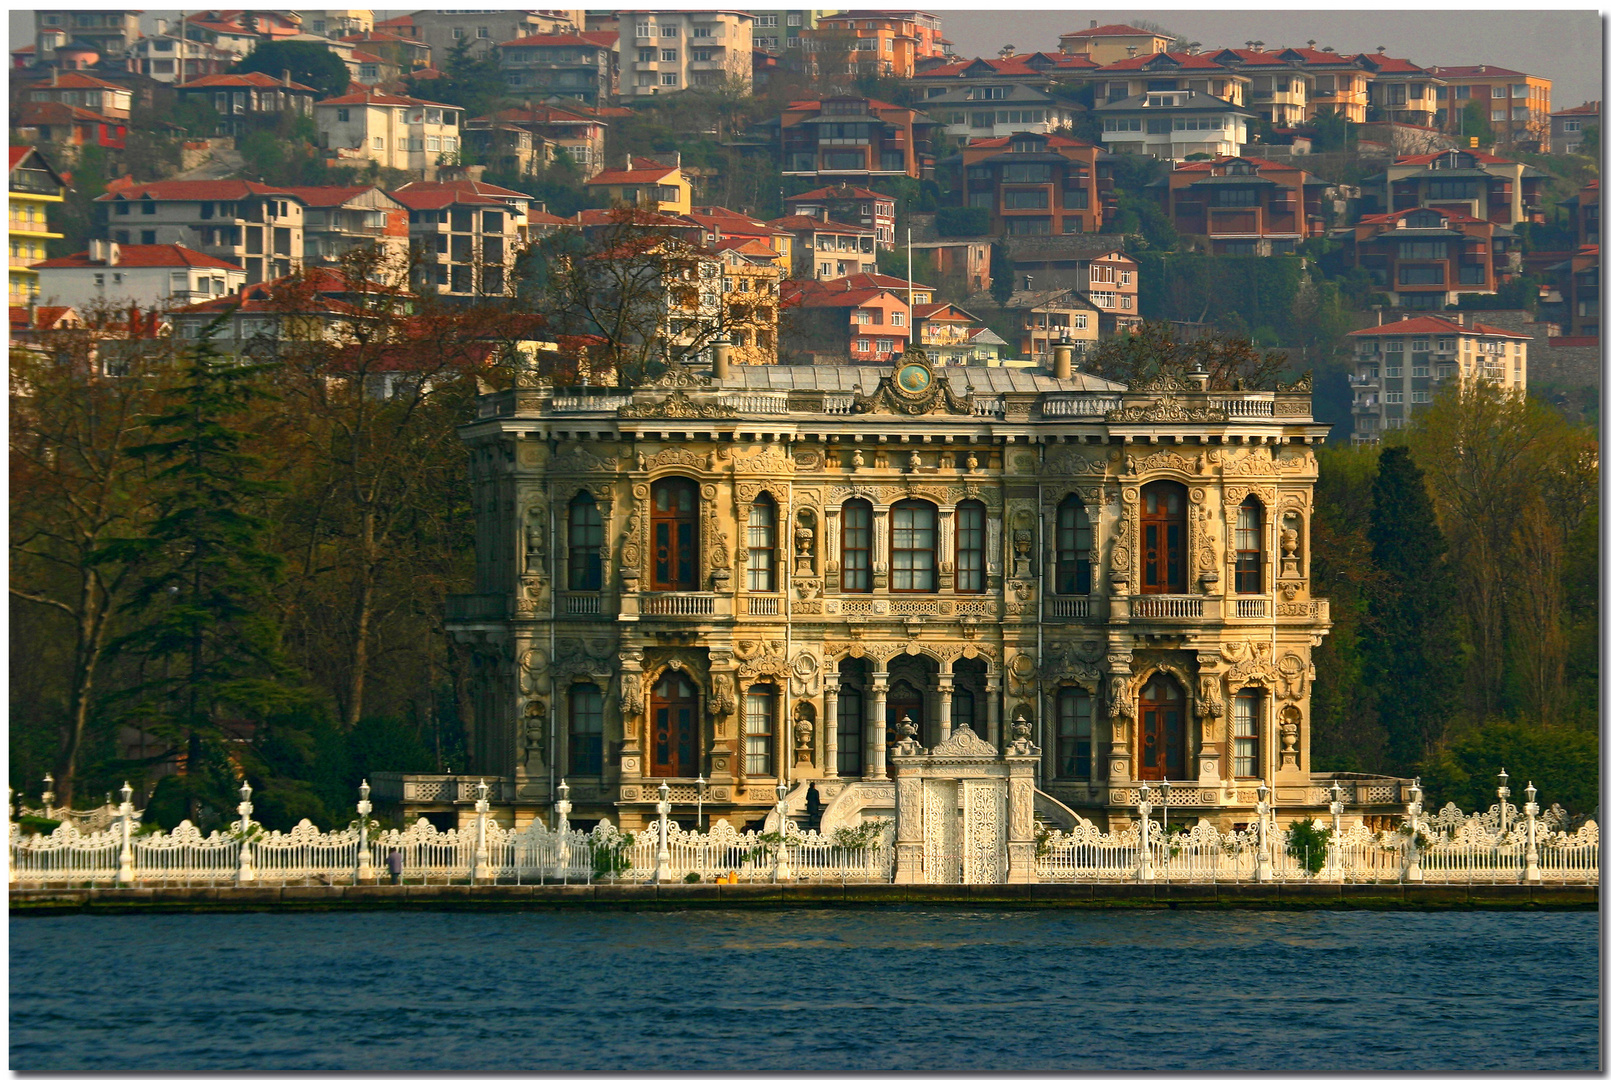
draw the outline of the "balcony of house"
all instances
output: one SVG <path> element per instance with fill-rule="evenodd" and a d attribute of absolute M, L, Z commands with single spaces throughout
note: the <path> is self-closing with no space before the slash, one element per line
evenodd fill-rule
<path fill-rule="evenodd" d="M 373 774 L 372 794 L 376 802 L 386 803 L 454 805 L 473 805 L 480 797 L 481 784 L 485 783 L 489 802 L 511 802 L 517 797 L 513 779 L 497 776 L 384 772 Z"/>
<path fill-rule="evenodd" d="M 1059 621 L 1105 621 L 1107 605 L 1105 598 L 1091 595 L 1075 596 L 1052 595 L 1046 598 L 1044 609 L 1045 619 Z"/>
<path fill-rule="evenodd" d="M 62 233 L 50 231 L 48 222 L 44 220 L 32 221 L 20 220 L 14 217 L 10 219 L 8 231 L 14 233 L 24 233 L 45 239 L 62 238 Z"/>
<path fill-rule="evenodd" d="M 1264 226 L 1264 213 L 1262 208 L 1222 208 L 1210 207 L 1207 212 L 1206 225 L 1203 230 L 1204 234 L 1212 237 L 1227 236 L 1258 236 L 1262 234 Z"/>
<path fill-rule="evenodd" d="M 733 595 L 696 591 L 685 592 L 665 591 L 625 593 L 620 596 L 620 616 L 622 620 L 701 617 L 712 619 L 730 620 L 734 613 L 734 599 Z"/>

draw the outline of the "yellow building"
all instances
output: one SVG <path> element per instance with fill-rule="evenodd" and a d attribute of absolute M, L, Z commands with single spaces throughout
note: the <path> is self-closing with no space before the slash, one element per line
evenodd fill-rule
<path fill-rule="evenodd" d="M 12 146 L 10 152 L 9 199 L 10 266 L 10 304 L 23 305 L 37 298 L 39 293 L 38 274 L 31 266 L 47 257 L 46 240 L 61 238 L 61 233 L 50 231 L 48 212 L 50 204 L 60 204 L 64 201 L 65 183 L 36 148 Z"/>
<path fill-rule="evenodd" d="M 717 256 L 722 265 L 723 320 L 732 347 L 731 360 L 740 364 L 773 364 L 777 362 L 779 291 L 785 272 L 772 248 L 759 239 L 735 237 L 716 243 Z"/>
<path fill-rule="evenodd" d="M 690 177 L 681 171 L 679 153 L 670 164 L 642 157 L 628 159 L 622 168 L 606 169 L 587 181 L 588 191 L 596 197 L 601 196 L 611 205 L 619 204 L 631 206 L 652 213 L 688 215 L 692 209 L 692 183 Z"/>
<path fill-rule="evenodd" d="M 1536 147 L 1542 153 L 1550 153 L 1551 80 L 1488 64 L 1458 67 L 1432 67 L 1431 72 L 1445 84 L 1437 89 L 1437 106 L 1446 132 L 1463 136 L 1462 117 L 1468 105 L 1475 101 L 1500 143 L 1525 149 Z"/>
<path fill-rule="evenodd" d="M 1059 35 L 1059 49 L 1064 54 L 1082 56 L 1098 64 L 1105 65 L 1137 57 L 1144 57 L 1167 51 L 1173 43 L 1173 39 L 1165 35 L 1123 24 L 1099 26 L 1093 19 L 1089 28 Z"/>

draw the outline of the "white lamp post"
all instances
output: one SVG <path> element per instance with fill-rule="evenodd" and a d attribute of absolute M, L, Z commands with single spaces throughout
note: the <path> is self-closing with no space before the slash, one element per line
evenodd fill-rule
<path fill-rule="evenodd" d="M 1152 807 L 1150 800 L 1152 789 L 1143 781 L 1138 791 L 1139 831 L 1137 867 L 1137 879 L 1143 881 L 1155 880 L 1150 847 L 1150 815 Z"/>
<path fill-rule="evenodd" d="M 41 799 L 43 806 L 43 817 L 51 818 L 55 796 L 53 788 L 54 782 L 52 774 L 48 772 L 43 777 L 43 790 Z"/>
<path fill-rule="evenodd" d="M 375 876 L 368 841 L 368 822 L 372 807 L 369 797 L 371 790 L 366 778 L 361 781 L 359 789 L 360 797 L 356 807 L 359 817 L 359 844 L 355 880 L 359 882 L 372 882 Z"/>
<path fill-rule="evenodd" d="M 775 861 L 774 880 L 779 882 L 791 880 L 791 873 L 788 865 L 787 836 L 788 824 L 787 783 L 780 778 L 776 787 L 780 839 Z"/>
<path fill-rule="evenodd" d="M 664 883 L 670 880 L 670 861 L 668 843 L 668 819 L 671 806 L 669 784 L 663 780 L 659 790 L 659 800 L 656 807 L 658 816 L 658 842 L 654 880 L 658 883 Z"/>
<path fill-rule="evenodd" d="M 1168 809 L 1170 786 L 1167 777 L 1160 782 L 1160 799 L 1162 807 L 1162 823 L 1163 845 L 1161 849 L 1162 857 L 1165 864 L 1165 880 L 1169 882 L 1171 856 L 1168 826 Z"/>
<path fill-rule="evenodd" d="M 237 811 L 240 816 L 238 825 L 240 833 L 240 848 L 237 881 L 238 885 L 255 881 L 249 837 L 252 823 L 250 818 L 253 808 L 250 799 L 252 789 L 249 782 L 243 781 L 240 791 L 242 801 L 238 804 Z"/>
<path fill-rule="evenodd" d="M 1419 821 L 1422 808 L 1422 792 L 1418 776 L 1409 788 L 1410 801 L 1406 809 L 1410 833 L 1407 841 L 1404 880 L 1408 882 L 1421 882 L 1423 878 L 1419 847 Z"/>
<path fill-rule="evenodd" d="M 135 813 L 132 801 L 133 789 L 126 781 L 120 791 L 122 801 L 118 809 L 121 820 L 120 827 L 120 841 L 119 864 L 117 879 L 119 884 L 132 884 L 134 880 L 134 863 L 131 840 L 132 824 Z"/>
<path fill-rule="evenodd" d="M 1258 817 L 1259 833 L 1259 844 L 1255 874 L 1255 881 L 1266 882 L 1273 880 L 1273 873 L 1270 830 L 1268 825 L 1269 801 L 1270 789 L 1262 782 L 1257 789 L 1258 801 L 1256 809 Z"/>
<path fill-rule="evenodd" d="M 1508 801 L 1511 791 L 1508 785 L 1509 775 L 1502 767 L 1498 775 L 1499 784 L 1496 790 L 1499 801 L 1500 818 L 1499 823 L 1499 831 L 1502 838 L 1508 827 Z"/>
<path fill-rule="evenodd" d="M 702 805 L 708 783 L 703 776 L 701 771 L 695 781 L 697 809 L 696 828 L 703 829 Z"/>
<path fill-rule="evenodd" d="M 572 809 L 572 805 L 568 798 L 569 790 L 567 780 L 562 777 L 557 789 L 559 797 L 554 806 L 558 819 L 557 865 L 563 868 L 568 866 L 568 836 L 569 826 L 568 817 Z"/>
<path fill-rule="evenodd" d="M 1524 807 L 1527 823 L 1526 857 L 1523 880 L 1528 883 L 1537 883 L 1541 881 L 1538 851 L 1536 826 L 1539 807 L 1536 798 L 1537 791 L 1530 781 L 1526 789 L 1527 801 Z"/>
<path fill-rule="evenodd" d="M 1341 879 L 1340 858 L 1341 817 L 1343 810 L 1343 791 L 1335 778 L 1329 792 L 1332 797 L 1330 805 L 1332 821 L 1331 835 L 1328 839 L 1326 878 L 1333 880 Z"/>
<path fill-rule="evenodd" d="M 491 876 L 486 838 L 487 815 L 490 811 L 489 789 L 484 778 L 478 782 L 475 809 L 477 815 L 475 857 L 472 880 L 474 884 L 483 884 L 490 880 Z"/>

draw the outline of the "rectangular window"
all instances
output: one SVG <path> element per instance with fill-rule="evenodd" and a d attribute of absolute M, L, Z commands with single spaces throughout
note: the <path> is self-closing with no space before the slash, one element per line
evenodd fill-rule
<path fill-rule="evenodd" d="M 1044 189 L 1036 190 L 1009 190 L 1003 192 L 1003 209 L 1047 209 L 1049 205 L 1048 198 L 1048 192 Z"/>
<path fill-rule="evenodd" d="M 1494 122 L 1503 121 L 1506 117 L 1506 113 L 1504 109 L 1492 109 L 1490 113 L 1490 120 Z"/>
<path fill-rule="evenodd" d="M 1260 760 L 1258 730 L 1259 714 L 1259 695 L 1253 691 L 1243 691 L 1236 694 L 1234 706 L 1234 766 L 1236 779 L 1257 779 L 1260 775 Z"/>
<path fill-rule="evenodd" d="M 871 573 L 872 513 L 870 504 L 859 500 L 845 504 L 842 516 L 843 523 L 841 590 L 847 592 L 870 592 L 872 585 Z"/>
<path fill-rule="evenodd" d="M 753 592 L 770 592 L 775 590 L 774 556 L 775 548 L 775 508 L 770 499 L 763 496 L 750 507 L 747 529 L 748 561 L 747 570 L 747 588 Z"/>
<path fill-rule="evenodd" d="M 673 87 L 678 85 L 679 78 L 677 74 L 673 73 L 661 74 L 660 81 L 661 85 L 667 87 Z"/>
<path fill-rule="evenodd" d="M 589 684 L 579 684 L 571 689 L 568 748 L 568 770 L 571 776 L 598 776 L 602 774 L 603 726 L 603 698 L 598 688 Z"/>
<path fill-rule="evenodd" d="M 1429 403 L 1431 398 L 1430 391 L 1412 391 L 1412 403 Z"/>
<path fill-rule="evenodd" d="M 1444 283 L 1444 269 L 1440 266 L 1400 266 L 1398 270 L 1398 284 L 1403 285 L 1436 285 Z"/>
<path fill-rule="evenodd" d="M 661 62 L 668 62 L 673 63 L 677 61 L 678 57 L 678 52 L 674 49 L 661 49 L 659 58 Z"/>
<path fill-rule="evenodd" d="M 593 498 L 579 496 L 571 505 L 569 513 L 567 551 L 569 589 L 575 590 L 596 590 L 602 588 L 602 559 L 603 539 L 602 520 Z"/>
<path fill-rule="evenodd" d="M 985 508 L 977 502 L 968 501 L 960 504 L 956 511 L 956 567 L 955 590 L 960 593 L 981 593 L 985 591 Z"/>
<path fill-rule="evenodd" d="M 1092 776 L 1092 703 L 1090 695 L 1083 689 L 1069 688 L 1061 691 L 1058 697 L 1058 770 L 1060 778 L 1089 781 Z"/>
<path fill-rule="evenodd" d="M 751 689 L 745 696 L 744 723 L 745 745 L 745 772 L 747 776 L 773 776 L 774 706 L 774 697 L 769 687 L 758 686 Z"/>
<path fill-rule="evenodd" d="M 1257 593 L 1262 591 L 1262 546 L 1263 536 L 1262 507 L 1250 497 L 1237 510 L 1235 541 L 1236 553 L 1235 588 L 1238 593 Z"/>
<path fill-rule="evenodd" d="M 1486 283 L 1486 268 L 1481 265 L 1462 265 L 1459 269 L 1459 283 L 1479 285 Z"/>
<path fill-rule="evenodd" d="M 863 700 L 860 690 L 847 686 L 842 689 L 837 702 L 838 750 L 838 771 L 841 776 L 860 776 L 862 771 Z"/>
<path fill-rule="evenodd" d="M 936 586 L 935 561 L 936 510 L 933 504 L 914 500 L 898 503 L 891 509 L 891 591 L 904 592 L 934 591 Z"/>

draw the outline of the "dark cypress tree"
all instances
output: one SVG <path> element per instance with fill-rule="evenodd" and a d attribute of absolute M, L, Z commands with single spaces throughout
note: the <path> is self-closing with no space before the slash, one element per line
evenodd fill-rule
<path fill-rule="evenodd" d="M 999 307 L 1006 304 L 1014 291 L 1014 274 L 1013 263 L 1007 255 L 1004 245 L 998 241 L 991 244 L 989 271 L 992 277 L 990 292 Z"/>
<path fill-rule="evenodd" d="M 1388 753 L 1393 767 L 1408 775 L 1430 759 L 1455 708 L 1463 665 L 1454 616 L 1456 594 L 1447 545 L 1437 524 L 1421 472 L 1404 446 L 1383 450 L 1372 492 L 1372 510 L 1368 537 L 1376 573 L 1367 588 L 1369 615 L 1366 653 L 1380 721 L 1387 734 Z"/>
<path fill-rule="evenodd" d="M 186 773 L 162 793 L 170 802 L 183 802 L 189 817 L 204 803 L 226 813 L 233 804 L 233 777 L 242 741 L 252 737 L 256 719 L 289 704 L 291 696 L 278 680 L 283 671 L 269 589 L 280 573 L 280 559 L 264 548 L 263 502 L 278 486 L 260 478 L 261 461 L 245 449 L 249 435 L 240 426 L 263 395 L 260 368 L 219 356 L 206 338 L 179 360 L 181 375 L 166 392 L 165 408 L 150 421 L 150 438 L 128 452 L 154 466 L 157 513 L 141 534 L 118 542 L 108 556 L 138 566 L 137 585 L 124 609 L 138 624 L 114 646 L 139 660 L 145 679 L 127 694 L 152 711 L 152 730 L 186 757 Z"/>

